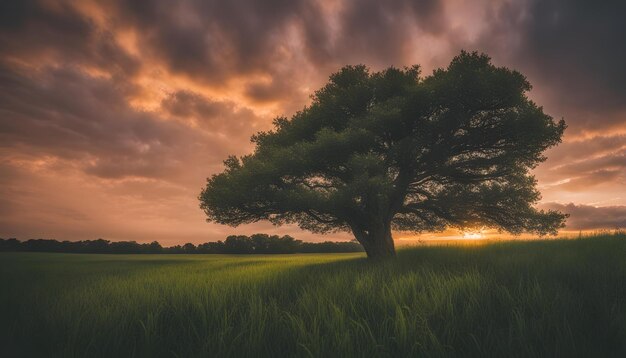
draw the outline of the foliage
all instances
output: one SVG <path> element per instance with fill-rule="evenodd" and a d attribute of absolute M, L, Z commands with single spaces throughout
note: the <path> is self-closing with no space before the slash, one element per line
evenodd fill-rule
<path fill-rule="evenodd" d="M 276 235 L 254 234 L 250 236 L 240 235 L 228 236 L 225 241 L 209 242 L 196 246 L 191 243 L 187 243 L 182 246 L 163 247 L 156 241 L 149 243 L 138 243 L 134 241 L 126 241 L 114 242 L 102 239 L 78 241 L 59 241 L 51 239 L 33 239 L 22 242 L 16 239 L 0 239 L 0 251 L 9 251 L 83 253 L 130 254 L 155 254 L 159 253 L 172 254 L 272 254 L 305 253 L 359 252 L 364 249 L 356 242 L 332 242 L 328 241 L 319 243 L 304 242 L 287 235 L 280 237 Z"/>
<path fill-rule="evenodd" d="M 555 211 L 539 211 L 532 206 L 540 199 L 535 180 L 529 171 L 545 159 L 542 152 L 558 143 L 566 126 L 562 120 L 557 123 L 525 95 L 532 87 L 520 72 L 492 65 L 486 55 L 462 52 L 446 69 L 438 69 L 430 76 L 421 78 L 418 66 L 401 70 L 393 67 L 373 74 L 364 66 L 347 66 L 331 76 L 329 82 L 312 96 L 312 103 L 290 119 L 278 118 L 273 131 L 257 133 L 252 139 L 256 146 L 253 154 L 240 157 L 231 156 L 224 162 L 226 170 L 209 178 L 199 198 L 209 221 L 235 226 L 267 219 L 275 224 L 296 223 L 302 228 L 315 232 L 351 231 L 370 256 L 393 256 L 392 229 L 418 232 L 443 230 L 447 227 L 467 227 L 486 226 L 516 234 L 526 231 L 541 234 L 554 234 L 563 226 L 565 215 Z"/>
<path fill-rule="evenodd" d="M 364 262 L 363 254 L 242 256 L 156 255 L 79 255 L 32 253 L 0 253 L 0 356 L 153 357 L 442 357 L 622 357 L 626 356 L 626 236 L 622 235 L 585 239 L 510 242 L 472 246 L 428 247 L 400 250 L 395 261 Z"/>

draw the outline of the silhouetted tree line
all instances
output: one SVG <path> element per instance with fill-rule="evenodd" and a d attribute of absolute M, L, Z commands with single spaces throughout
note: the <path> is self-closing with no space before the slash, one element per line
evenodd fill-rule
<path fill-rule="evenodd" d="M 32 239 L 25 241 L 21 241 L 14 238 L 6 239 L 0 238 L 0 251 L 23 252 L 89 253 L 116 254 L 154 254 L 158 253 L 167 254 L 277 254 L 300 253 L 326 253 L 359 252 L 363 251 L 362 247 L 357 241 L 345 242 L 332 242 L 328 241 L 319 243 L 304 242 L 287 235 L 282 236 L 262 234 L 254 234 L 250 236 L 242 235 L 230 235 L 224 241 L 210 242 L 197 245 L 190 243 L 168 247 L 163 247 L 156 241 L 149 243 L 138 243 L 134 241 L 120 241 L 116 242 L 102 239 L 78 241 L 59 241 L 52 239 Z"/>

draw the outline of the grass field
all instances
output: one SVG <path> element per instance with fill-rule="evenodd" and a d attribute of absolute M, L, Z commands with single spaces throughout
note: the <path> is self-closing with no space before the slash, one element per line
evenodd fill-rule
<path fill-rule="evenodd" d="M 328 254 L 257 256 L 187 255 L 92 255 L 28 253 L 0 253 L 0 356 L 158 357 L 255 356 L 391 357 L 408 356 L 564 356 L 626 357 L 626 235 L 615 235 L 582 239 L 491 243 L 479 245 L 403 249 L 394 262 L 367 262 L 361 254 Z"/>

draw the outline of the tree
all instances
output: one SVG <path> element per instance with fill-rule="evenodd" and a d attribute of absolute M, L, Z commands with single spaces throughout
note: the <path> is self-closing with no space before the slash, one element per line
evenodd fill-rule
<path fill-rule="evenodd" d="M 253 154 L 225 159 L 225 171 L 209 178 L 199 197 L 208 221 L 235 226 L 266 219 L 277 225 L 294 222 L 304 229 L 319 233 L 351 231 L 371 259 L 395 255 L 391 229 L 416 232 L 443 230 L 448 227 L 470 227 L 485 226 L 516 234 L 523 232 L 554 235 L 564 224 L 566 215 L 558 212 L 537 210 L 533 206 L 540 198 L 531 169 L 546 159 L 542 154 L 546 149 L 559 143 L 566 125 L 563 120 L 556 122 L 525 95 L 532 87 L 525 77 L 517 71 L 492 65 L 488 55 L 462 52 L 444 69 L 437 69 L 429 77 L 421 77 L 418 66 L 402 69 L 390 68 L 373 74 L 363 65 L 347 66 L 331 76 L 329 82 L 314 94 L 311 104 L 295 114 L 291 119 L 277 118 L 271 131 L 257 133 L 251 138 L 256 147 Z"/>
<path fill-rule="evenodd" d="M 196 247 L 194 244 L 190 243 L 187 243 L 182 246 L 182 248 L 183 252 L 187 254 L 191 254 L 196 252 Z"/>
<path fill-rule="evenodd" d="M 254 245 L 251 239 L 244 235 L 232 235 L 228 236 L 224 242 L 224 252 L 234 254 L 248 254 L 254 252 Z"/>
<path fill-rule="evenodd" d="M 156 254 L 154 253 L 160 253 L 163 251 L 163 247 L 156 241 L 154 241 L 148 244 L 143 244 L 144 252 Z"/>

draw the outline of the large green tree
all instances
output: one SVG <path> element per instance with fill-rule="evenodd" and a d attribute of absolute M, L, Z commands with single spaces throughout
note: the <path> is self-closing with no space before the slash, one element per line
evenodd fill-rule
<path fill-rule="evenodd" d="M 371 259 L 396 255 L 391 230 L 419 232 L 443 230 L 448 227 L 469 227 L 486 226 L 515 234 L 526 232 L 553 234 L 563 226 L 566 216 L 560 212 L 536 210 L 533 206 L 540 198 L 535 179 L 528 171 L 546 159 L 542 154 L 546 149 L 559 143 L 566 125 L 563 120 L 556 122 L 526 96 L 532 85 L 517 71 L 492 65 L 488 55 L 462 52 L 444 69 L 435 70 L 429 77 L 422 77 L 418 66 L 401 70 L 393 67 L 373 74 L 364 66 L 347 66 L 331 76 L 329 82 L 314 94 L 311 104 L 289 118 L 276 118 L 273 131 L 258 133 L 251 138 L 256 147 L 253 153 L 239 158 L 232 156 L 225 161 L 225 171 L 209 178 L 199 198 L 209 221 L 235 226 L 267 219 L 274 224 L 297 223 L 301 228 L 318 233 L 349 231 L 362 244 Z"/>

